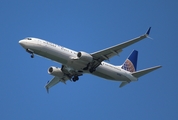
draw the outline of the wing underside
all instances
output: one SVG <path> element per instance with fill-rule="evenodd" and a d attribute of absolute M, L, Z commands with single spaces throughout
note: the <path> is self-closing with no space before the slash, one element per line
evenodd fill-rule
<path fill-rule="evenodd" d="M 78 72 L 78 70 L 76 70 L 65 65 L 62 65 L 62 68 L 60 68 L 63 74 L 61 76 L 57 75 L 58 76 L 52 75 L 54 76 L 52 80 L 48 81 L 45 87 L 48 93 L 49 91 L 49 89 L 54 86 L 60 82 L 64 83 L 65 85 L 66 83 L 66 81 L 69 80 L 73 80 L 73 82 L 75 78 L 76 79 L 79 77 L 76 78 L 76 76 L 81 76 L 82 74 L 82 72 Z"/>
<path fill-rule="evenodd" d="M 148 37 L 151 29 L 151 27 L 150 27 L 145 34 L 144 34 L 140 36 L 130 40 L 114 46 L 108 48 L 92 53 L 91 54 L 94 59 L 92 63 L 91 65 L 90 63 L 90 68 L 92 68 L 92 71 L 96 69 L 101 63 L 101 62 L 105 60 L 109 60 L 112 57 L 116 55 L 119 55 L 122 50 L 123 49 L 133 44 L 142 40 L 143 39 Z"/>
<path fill-rule="evenodd" d="M 121 50 L 131 45 L 144 39 L 145 38 L 147 38 L 150 32 L 151 28 L 151 26 L 145 34 L 130 40 L 114 46 L 107 48 L 90 54 L 96 59 L 101 59 L 101 61 L 106 60 L 107 60 L 112 57 L 119 54 L 119 53 L 123 51 Z"/>
<path fill-rule="evenodd" d="M 48 93 L 49 93 L 49 89 L 60 82 L 67 83 L 65 82 L 69 79 L 66 79 L 62 78 L 62 79 L 56 76 L 54 78 L 47 83 L 45 87 Z"/>

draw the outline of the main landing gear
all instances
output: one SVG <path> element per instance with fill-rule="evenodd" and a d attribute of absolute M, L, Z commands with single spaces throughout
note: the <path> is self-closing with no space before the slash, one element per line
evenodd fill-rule
<path fill-rule="evenodd" d="M 31 58 L 34 58 L 34 52 L 32 50 L 28 49 L 26 49 L 27 52 L 31 54 Z"/>
<path fill-rule="evenodd" d="M 90 63 L 88 63 L 86 67 L 82 69 L 84 70 L 88 70 L 90 65 Z"/>
<path fill-rule="evenodd" d="M 90 71 L 88 72 L 92 73 L 97 70 L 94 68 L 92 68 L 88 70 Z"/>
<path fill-rule="evenodd" d="M 77 82 L 75 81 L 79 80 L 79 77 L 77 76 L 75 76 L 72 78 L 73 82 Z"/>
<path fill-rule="evenodd" d="M 85 70 L 89 70 L 89 72 L 92 73 L 97 70 L 95 69 L 97 68 L 91 68 L 89 69 L 90 63 L 88 63 L 86 67 L 82 69 Z"/>

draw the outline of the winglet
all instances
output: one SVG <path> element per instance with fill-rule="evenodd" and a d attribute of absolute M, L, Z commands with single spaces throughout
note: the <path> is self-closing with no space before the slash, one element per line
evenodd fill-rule
<path fill-rule="evenodd" d="M 147 36 L 149 36 L 151 29 L 151 28 L 150 26 L 146 33 Z"/>
<path fill-rule="evenodd" d="M 46 85 L 45 87 L 46 88 L 48 95 L 49 93 L 49 89 Z"/>
<path fill-rule="evenodd" d="M 128 84 L 128 82 L 124 81 L 120 84 L 119 88 L 120 86 L 120 88 Z"/>

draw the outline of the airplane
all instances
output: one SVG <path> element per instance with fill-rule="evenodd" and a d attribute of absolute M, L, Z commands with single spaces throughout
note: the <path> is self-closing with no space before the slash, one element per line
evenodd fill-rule
<path fill-rule="evenodd" d="M 137 62 L 138 52 L 137 50 L 133 50 L 133 51 L 123 64 L 119 66 L 112 65 L 105 61 L 116 55 L 119 55 L 123 49 L 131 45 L 144 39 L 145 38 L 149 38 L 149 34 L 151 29 L 151 27 L 150 27 L 145 34 L 117 45 L 98 51 L 92 53 L 88 53 L 83 51 L 78 52 L 59 45 L 37 38 L 30 37 L 20 40 L 19 43 L 27 52 L 31 54 L 31 58 L 34 58 L 34 54 L 44 57 L 62 64 L 61 68 L 54 66 L 49 67 L 48 71 L 48 75 L 49 74 L 53 76 L 52 80 L 48 81 L 45 87 L 48 93 L 50 88 L 57 84 L 57 83 L 62 82 L 66 84 L 66 81 L 69 80 L 75 82 L 79 80 L 79 76 L 81 76 L 84 74 L 89 73 L 108 80 L 119 81 L 121 82 L 120 87 L 119 85 L 120 88 L 126 85 L 131 82 L 136 81 L 138 81 L 138 78 L 157 69 L 163 67 L 161 66 L 156 66 L 149 68 L 137 71 Z"/>

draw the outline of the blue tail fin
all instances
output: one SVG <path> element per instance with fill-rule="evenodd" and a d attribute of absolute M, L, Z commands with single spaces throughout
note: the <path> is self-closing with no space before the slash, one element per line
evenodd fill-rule
<path fill-rule="evenodd" d="M 137 63 L 138 51 L 136 50 L 135 49 L 127 59 L 126 59 L 121 68 L 130 72 L 135 72 L 137 67 Z"/>

